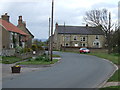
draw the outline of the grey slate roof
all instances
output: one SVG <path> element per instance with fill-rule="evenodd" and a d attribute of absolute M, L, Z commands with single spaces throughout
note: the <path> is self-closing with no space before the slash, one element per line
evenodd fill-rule
<path fill-rule="evenodd" d="M 83 26 L 64 26 L 66 27 L 62 26 L 59 25 L 58 28 L 58 34 L 74 34 L 87 35 L 104 35 L 104 32 L 99 28 L 95 27 L 91 27 L 87 26 L 89 27 Z"/>

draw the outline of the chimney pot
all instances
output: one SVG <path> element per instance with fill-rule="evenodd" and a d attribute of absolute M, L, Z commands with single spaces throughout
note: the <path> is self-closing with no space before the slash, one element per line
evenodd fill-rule
<path fill-rule="evenodd" d="M 7 13 L 4 14 L 7 15 Z"/>
<path fill-rule="evenodd" d="M 88 27 L 88 24 L 86 24 L 86 27 Z"/>
<path fill-rule="evenodd" d="M 1 16 L 3 20 L 7 21 L 8 23 L 9 21 L 9 17 L 6 12 L 5 14 Z"/>
<path fill-rule="evenodd" d="M 56 21 L 56 30 L 58 27 L 58 23 Z"/>
<path fill-rule="evenodd" d="M 19 16 L 19 20 L 22 20 L 22 16 Z"/>

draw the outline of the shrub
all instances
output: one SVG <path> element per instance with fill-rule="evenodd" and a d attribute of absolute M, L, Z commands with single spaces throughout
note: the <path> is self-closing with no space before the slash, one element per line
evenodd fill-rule
<path fill-rule="evenodd" d="M 33 44 L 32 46 L 32 50 L 35 51 L 36 51 L 38 47 L 36 46 L 38 45 Z"/>
<path fill-rule="evenodd" d="M 27 52 L 31 52 L 33 50 L 31 48 L 27 48 Z"/>
<path fill-rule="evenodd" d="M 40 56 L 35 59 L 37 61 L 42 61 L 49 62 L 49 57 L 48 57 L 44 55 L 42 56 Z"/>
<path fill-rule="evenodd" d="M 17 46 L 16 48 L 16 52 L 19 52 L 17 53 L 21 52 L 22 48 L 23 47 Z"/>
<path fill-rule="evenodd" d="M 43 50 L 45 49 L 41 46 L 39 46 L 38 48 L 39 50 Z"/>

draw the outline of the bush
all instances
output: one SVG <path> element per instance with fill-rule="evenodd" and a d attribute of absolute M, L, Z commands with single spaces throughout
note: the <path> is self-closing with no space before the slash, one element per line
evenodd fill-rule
<path fill-rule="evenodd" d="M 44 48 L 40 46 L 37 48 L 40 50 L 44 50 Z"/>
<path fill-rule="evenodd" d="M 37 45 L 33 44 L 32 46 L 32 50 L 35 51 L 38 49 Z"/>
<path fill-rule="evenodd" d="M 50 61 L 48 56 L 42 55 L 44 56 L 40 56 L 35 59 L 37 61 L 42 61 L 49 62 Z"/>
<path fill-rule="evenodd" d="M 16 51 L 17 53 L 21 52 L 22 48 L 23 47 L 18 46 L 16 47 Z"/>

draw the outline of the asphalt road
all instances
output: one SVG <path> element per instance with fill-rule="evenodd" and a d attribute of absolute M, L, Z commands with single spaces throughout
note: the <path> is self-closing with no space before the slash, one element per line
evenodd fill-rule
<path fill-rule="evenodd" d="M 94 56 L 84 55 L 72 53 L 54 52 L 57 54 L 61 55 L 61 59 L 62 58 L 60 62 L 56 64 L 51 67 L 49 67 L 45 68 L 40 71 L 38 71 L 22 74 L 21 75 L 12 77 L 6 78 L 3 79 L 3 88 L 95 88 L 99 86 L 115 69 L 115 67 L 110 63 L 102 59 L 98 58 Z"/>

